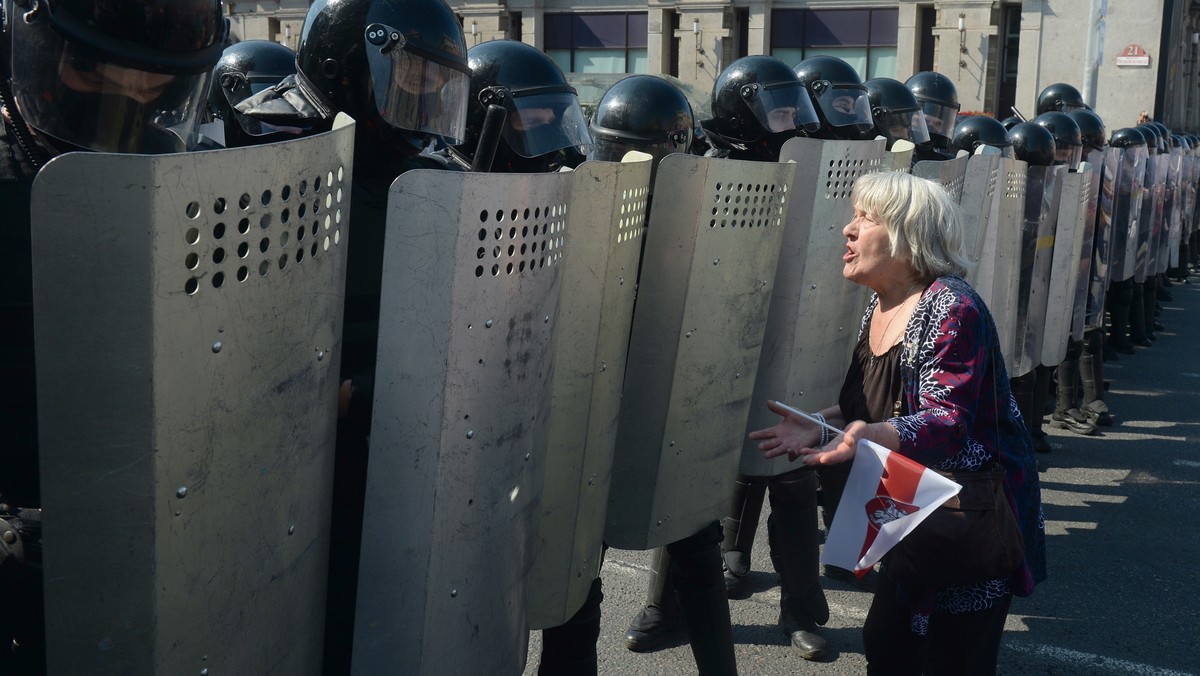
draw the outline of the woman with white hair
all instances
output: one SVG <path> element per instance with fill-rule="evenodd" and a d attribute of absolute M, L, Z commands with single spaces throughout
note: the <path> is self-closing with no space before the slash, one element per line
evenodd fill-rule
<path fill-rule="evenodd" d="M 1024 549 L 1010 573 L 997 575 L 993 565 L 963 572 L 964 582 L 901 574 L 897 550 L 884 557 L 876 593 L 863 628 L 869 674 L 994 674 L 1002 631 L 1012 595 L 1027 596 L 1045 576 L 1044 534 L 1037 474 L 1029 434 L 1012 397 L 994 322 L 982 299 L 961 277 L 966 271 L 957 206 L 940 185 L 904 173 L 888 172 L 862 175 L 853 185 L 854 219 L 842 229 L 846 240 L 843 277 L 873 290 L 838 403 L 816 414 L 845 433 L 833 439 L 823 428 L 770 402 L 769 408 L 783 417 L 776 426 L 750 433 L 768 458 L 781 455 L 823 468 L 848 467 L 860 438 L 869 440 L 936 470 L 959 477 L 991 471 L 1015 515 Z"/>

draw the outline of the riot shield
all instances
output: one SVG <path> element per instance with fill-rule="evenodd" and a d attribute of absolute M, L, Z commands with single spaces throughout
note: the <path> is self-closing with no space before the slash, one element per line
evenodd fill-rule
<path fill-rule="evenodd" d="M 244 149 L 152 156 L 70 153 L 50 161 L 35 178 L 32 197 L 32 236 L 42 497 L 48 673 L 192 673 L 319 674 L 321 668 L 347 231 L 354 131 L 349 117 L 339 116 L 333 131 L 313 137 Z"/>
<path fill-rule="evenodd" d="M 772 399 L 784 400 L 798 406 L 819 410 L 836 402 L 856 340 L 868 290 L 842 278 L 842 256 L 846 243 L 842 228 L 853 219 L 852 185 L 860 175 L 880 170 L 884 145 L 878 141 L 835 141 L 797 138 L 786 142 L 780 159 L 796 161 L 795 179 L 788 197 L 792 203 L 788 213 L 755 384 L 746 432 L 773 425 L 777 417 L 767 409 L 766 402 Z M 752 440 L 742 435 L 740 471 L 748 476 L 773 476 L 797 468 L 785 458 L 765 459 Z"/>
<path fill-rule="evenodd" d="M 1004 158 L 997 154 L 977 154 L 968 157 L 960 204 L 962 218 L 964 250 L 974 266 L 968 273 L 968 281 L 974 285 L 981 277 L 980 263 L 984 247 L 988 237 L 988 229 L 997 223 L 991 218 L 999 213 L 999 208 L 994 208 L 997 189 L 1002 186 L 1000 178 Z"/>
<path fill-rule="evenodd" d="M 526 660 L 528 577 L 535 545 L 547 439 L 561 261 L 570 244 L 574 215 L 568 211 L 571 174 L 487 174 L 421 170 L 405 173 L 392 184 L 389 195 L 380 310 L 379 343 L 364 513 L 352 665 L 355 673 L 518 673 Z"/>
<path fill-rule="evenodd" d="M 1009 372 L 1014 373 L 1016 362 L 1015 338 L 1020 278 L 1022 227 L 1026 191 L 1027 167 L 1025 162 L 1005 157 L 1000 164 L 997 180 L 1004 182 L 992 200 L 992 214 L 988 219 L 996 224 L 985 229 L 979 264 L 974 274 L 981 296 L 990 309 L 997 327 L 1000 345 Z"/>
<path fill-rule="evenodd" d="M 1144 194 L 1144 177 L 1147 166 L 1146 148 L 1142 146 L 1133 146 L 1122 151 L 1113 208 L 1113 234 L 1110 281 L 1121 282 L 1135 277 L 1142 205 Z"/>
<path fill-rule="evenodd" d="M 1158 178 L 1159 166 L 1155 156 L 1147 155 L 1143 181 L 1143 197 L 1141 204 L 1136 241 L 1134 279 L 1135 283 L 1143 283 L 1152 265 L 1150 258 L 1152 249 L 1152 236 L 1156 212 L 1160 214 L 1162 191 Z"/>
<path fill-rule="evenodd" d="M 1074 313 L 1075 288 L 1080 277 L 1080 266 L 1085 276 L 1090 265 L 1090 238 L 1088 244 L 1089 256 L 1084 259 L 1082 252 L 1085 235 L 1091 236 L 1091 230 L 1084 225 L 1088 214 L 1088 205 L 1093 167 L 1087 162 L 1078 164 L 1078 169 L 1063 175 L 1047 289 L 1045 322 L 1041 328 L 1042 342 L 1039 362 L 1044 366 L 1057 366 L 1065 357 Z"/>
<path fill-rule="evenodd" d="M 1102 165 L 1100 175 L 1093 240 L 1091 269 L 1086 289 L 1087 294 L 1083 330 L 1088 331 L 1103 328 L 1106 297 L 1114 257 L 1116 229 L 1114 223 L 1117 189 L 1121 181 L 1122 157 L 1125 150 L 1121 148 L 1106 147 L 1101 157 Z"/>
<path fill-rule="evenodd" d="M 1046 322 L 1047 298 L 1062 182 L 1067 167 L 1059 166 L 1047 167 L 1033 166 L 1028 168 L 1026 195 L 1021 232 L 1021 259 L 1015 335 L 1015 367 L 1010 376 L 1017 377 L 1032 371 L 1041 361 L 1042 333 Z"/>
<path fill-rule="evenodd" d="M 1183 162 L 1184 156 L 1181 148 L 1176 147 L 1171 149 L 1169 160 L 1168 184 L 1171 197 L 1164 227 L 1164 234 L 1160 248 L 1159 259 L 1159 272 L 1164 272 L 1170 267 L 1175 267 L 1178 263 L 1179 244 L 1182 233 L 1182 223 L 1183 207 L 1185 203 L 1183 185 L 1184 172 Z"/>
<path fill-rule="evenodd" d="M 634 163 L 586 162 L 576 170 L 568 211 L 576 216 L 572 220 L 571 256 L 564 260 L 549 437 L 537 547 L 531 575 L 529 621 L 534 630 L 563 624 L 580 609 L 601 566 L 603 533 L 620 400 L 649 195 L 650 159 Z"/>
<path fill-rule="evenodd" d="M 911 172 L 913 154 L 915 150 L 915 145 L 907 141 L 901 140 L 893 144 L 892 150 L 885 150 L 882 155 L 881 168 L 885 170 L 889 169 L 895 171 L 907 173 Z"/>
<path fill-rule="evenodd" d="M 775 275 L 795 164 L 763 163 L 673 155 L 663 159 L 658 167 L 631 336 L 614 458 L 605 537 L 609 545 L 629 549 L 645 549 L 678 541 L 726 515 L 735 478 Z"/>
<path fill-rule="evenodd" d="M 1099 151 L 1091 151 L 1085 161 L 1091 171 L 1083 185 L 1084 194 L 1080 196 L 1082 213 L 1079 227 L 1082 231 L 1077 269 L 1078 274 L 1073 284 L 1073 295 L 1070 334 L 1072 340 L 1081 341 L 1083 337 L 1087 307 L 1087 300 L 1094 261 L 1093 251 L 1096 237 L 1098 205 L 1103 166 L 1103 154 Z M 1083 173 L 1083 163 L 1078 172 Z"/>
<path fill-rule="evenodd" d="M 913 175 L 935 181 L 944 187 L 950 194 L 956 203 L 961 202 L 963 192 L 967 166 L 970 156 L 964 155 L 954 159 L 942 161 L 921 161 L 916 163 L 911 170 Z"/>

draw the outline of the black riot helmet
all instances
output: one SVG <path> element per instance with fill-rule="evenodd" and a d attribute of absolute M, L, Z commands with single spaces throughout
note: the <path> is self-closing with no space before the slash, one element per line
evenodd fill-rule
<path fill-rule="evenodd" d="M 790 138 L 814 134 L 820 129 L 820 122 L 809 97 L 793 69 L 781 60 L 767 56 L 747 56 L 733 62 L 717 77 L 712 94 L 713 118 L 703 124 L 716 143 L 724 142 L 735 145 L 733 156 L 737 158 L 776 161 L 783 144 Z"/>
<path fill-rule="evenodd" d="M 1066 113 L 1079 127 L 1084 146 L 1094 150 L 1103 150 L 1107 134 L 1103 120 L 1095 113 L 1089 110 L 1077 109 Z"/>
<path fill-rule="evenodd" d="M 1013 157 L 1012 143 L 1004 126 L 999 121 L 985 115 L 975 115 L 962 118 L 956 124 L 951 148 L 956 151 L 962 150 L 973 155 L 979 147 L 989 147 L 996 148 L 999 153 L 1006 157 Z"/>
<path fill-rule="evenodd" d="M 1047 129 L 1033 122 L 1025 122 L 1016 125 L 1008 132 L 1016 157 L 1032 166 L 1050 166 L 1056 163 L 1056 149 L 1054 137 Z"/>
<path fill-rule="evenodd" d="M 1009 116 L 1000 121 L 1006 130 L 1010 130 L 1016 125 L 1022 122 L 1021 118 L 1014 116 Z"/>
<path fill-rule="evenodd" d="M 1036 106 L 1036 114 L 1040 115 L 1047 112 L 1069 112 L 1073 110 L 1088 109 L 1080 92 L 1072 85 L 1060 82 L 1048 86 L 1042 90 L 1037 99 Z"/>
<path fill-rule="evenodd" d="M 1156 130 L 1158 134 L 1159 142 L 1159 151 L 1164 153 L 1169 151 L 1170 144 L 1169 139 L 1171 132 L 1169 128 L 1163 123 L 1156 121 L 1152 121 L 1147 125 Z"/>
<path fill-rule="evenodd" d="M 184 151 L 192 144 L 205 104 L 210 73 L 226 44 L 228 33 L 219 0 L 4 0 L 4 60 L 9 64 L 12 94 L 20 117 L 59 151 L 82 149 L 129 153 L 159 153 Z"/>
<path fill-rule="evenodd" d="M 237 147 L 285 139 L 295 135 L 258 119 L 246 116 L 236 110 L 237 104 L 254 95 L 277 84 L 286 77 L 296 72 L 296 55 L 291 49 L 277 42 L 266 40 L 248 40 L 231 45 L 225 49 L 213 72 L 208 107 L 211 115 L 223 123 L 225 147 Z"/>
<path fill-rule="evenodd" d="M 808 93 L 821 123 L 821 129 L 816 135 L 823 138 L 850 140 L 860 140 L 868 137 L 874 126 L 867 91 L 859 75 L 850 64 L 835 56 L 820 55 L 804 59 L 793 69 Z"/>
<path fill-rule="evenodd" d="M 898 140 L 907 140 L 917 145 L 929 142 L 929 136 L 920 107 L 912 93 L 902 82 L 889 78 L 873 78 L 864 83 L 870 104 L 875 134 L 886 137 L 888 150 Z"/>
<path fill-rule="evenodd" d="M 361 132 L 384 141 L 398 141 L 398 146 L 407 150 L 422 145 L 434 135 L 455 142 L 463 138 L 469 77 L 465 41 L 458 19 L 444 0 L 316 0 L 307 12 L 296 61 L 303 90 L 314 90 L 333 111 L 345 112 L 356 119 Z"/>
<path fill-rule="evenodd" d="M 922 108 L 933 146 L 944 149 L 949 148 L 958 112 L 960 108 L 957 95 L 957 90 L 953 82 L 944 75 L 931 71 L 924 71 L 911 76 L 905 83 Z"/>
<path fill-rule="evenodd" d="M 588 159 L 607 161 L 620 161 L 628 151 L 641 151 L 653 156 L 652 172 L 662 158 L 671 153 L 688 152 L 694 139 L 695 123 L 692 108 L 686 96 L 673 84 L 661 78 L 648 75 L 635 75 L 620 80 L 608 89 L 598 103 L 589 127 L 594 145 Z"/>
<path fill-rule="evenodd" d="M 1165 151 L 1165 145 L 1160 138 L 1161 132 L 1158 127 L 1150 123 L 1143 123 L 1136 128 L 1145 136 L 1147 143 L 1147 148 L 1151 155 Z"/>
<path fill-rule="evenodd" d="M 1109 141 L 1110 146 L 1120 148 L 1126 148 L 1146 145 L 1146 139 L 1136 128 L 1123 128 L 1114 131 Z"/>
<path fill-rule="evenodd" d="M 519 41 L 497 40 L 480 44 L 468 50 L 470 81 L 466 133 L 463 144 L 457 149 L 470 157 L 474 156 L 489 105 L 498 105 L 507 111 L 492 167 L 493 171 L 520 172 L 538 172 L 553 169 L 555 164 L 577 165 L 592 146 L 587 126 L 575 89 L 568 84 L 559 66 L 541 50 Z"/>
<path fill-rule="evenodd" d="M 1049 131 L 1054 136 L 1056 151 L 1056 163 L 1065 165 L 1069 167 L 1076 167 L 1081 160 L 1083 143 L 1080 129 L 1073 119 L 1065 113 L 1059 112 L 1047 112 L 1037 116 L 1033 122 Z"/>

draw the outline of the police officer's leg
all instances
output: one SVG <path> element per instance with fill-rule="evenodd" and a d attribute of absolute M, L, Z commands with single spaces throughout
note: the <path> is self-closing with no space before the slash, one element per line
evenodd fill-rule
<path fill-rule="evenodd" d="M 731 675 L 737 672 L 728 602 L 721 566 L 720 540 L 722 536 L 720 525 L 715 521 L 692 536 L 666 546 L 671 558 L 671 576 L 675 587 L 679 611 L 687 631 L 691 647 L 700 676 Z"/>
<path fill-rule="evenodd" d="M 1033 442 L 1033 449 L 1040 453 L 1049 453 L 1052 449 L 1041 427 L 1042 410 L 1036 407 L 1041 405 L 1035 401 L 1035 392 L 1037 385 L 1038 378 L 1036 370 L 1010 380 L 1011 390 Z"/>
<path fill-rule="evenodd" d="M 1082 384 L 1082 411 L 1092 424 L 1104 426 L 1110 426 L 1114 423 L 1109 409 L 1103 398 L 1103 386 L 1102 329 L 1095 329 L 1086 332 L 1079 363 L 1079 373 Z"/>
<path fill-rule="evenodd" d="M 663 646 L 666 642 L 681 626 L 671 579 L 671 556 L 666 546 L 655 549 L 651 565 L 646 604 L 631 623 L 624 637 L 625 646 L 631 651 L 640 652 L 652 651 Z"/>
<path fill-rule="evenodd" d="M 759 520 L 767 486 L 767 479 L 763 477 L 748 477 L 739 472 L 735 484 L 735 489 L 729 514 L 723 521 L 724 535 L 721 546 L 724 563 L 724 577 L 728 595 L 732 597 L 740 593 L 742 578 L 750 571 L 752 547 Z"/>
<path fill-rule="evenodd" d="M 804 468 L 773 478 L 770 484 L 771 513 L 768 520 L 768 533 L 773 564 L 780 577 L 781 597 L 780 626 L 804 659 L 818 660 L 825 658 L 825 639 L 816 633 L 816 626 L 825 624 L 829 617 L 829 608 L 818 577 L 819 553 L 817 518 L 817 476 L 815 470 Z"/>
<path fill-rule="evenodd" d="M 1129 316 L 1133 293 L 1133 283 L 1131 279 L 1110 283 L 1106 300 L 1110 321 L 1108 344 L 1114 351 L 1125 354 L 1134 354 L 1134 349 L 1129 340 Z"/>
<path fill-rule="evenodd" d="M 1145 293 L 1145 284 L 1134 282 L 1129 308 L 1129 330 L 1130 342 L 1136 346 L 1149 347 L 1151 343 L 1146 334 L 1145 307 L 1144 299 Z"/>
<path fill-rule="evenodd" d="M 1143 285 L 1143 297 L 1142 295 L 1143 307 L 1144 337 L 1151 342 L 1157 341 L 1157 337 L 1155 333 L 1155 309 L 1157 302 L 1157 289 L 1158 287 L 1156 275 L 1148 275 Z"/>
<path fill-rule="evenodd" d="M 1067 352 L 1063 362 L 1057 367 L 1058 385 L 1055 409 L 1051 417 L 1051 425 L 1057 428 L 1065 429 L 1083 435 L 1091 435 L 1096 433 L 1096 427 L 1087 420 L 1087 416 L 1077 406 L 1077 394 L 1076 381 L 1079 376 L 1079 361 L 1083 346 L 1082 341 L 1068 340 Z"/>
<path fill-rule="evenodd" d="M 562 625 L 542 630 L 542 648 L 538 672 L 539 676 L 596 676 L 598 669 L 596 644 L 600 633 L 602 592 L 601 580 L 598 576 L 593 581 L 585 603 L 575 615 Z"/>

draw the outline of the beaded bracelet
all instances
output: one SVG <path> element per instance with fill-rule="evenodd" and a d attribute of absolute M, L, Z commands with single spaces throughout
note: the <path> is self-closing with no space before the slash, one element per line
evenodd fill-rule
<path fill-rule="evenodd" d="M 832 434 L 825 425 L 826 423 L 826 418 L 821 413 L 817 412 L 813 416 L 821 423 L 820 430 L 820 438 L 818 447 L 823 447 L 829 443 L 832 439 Z"/>

